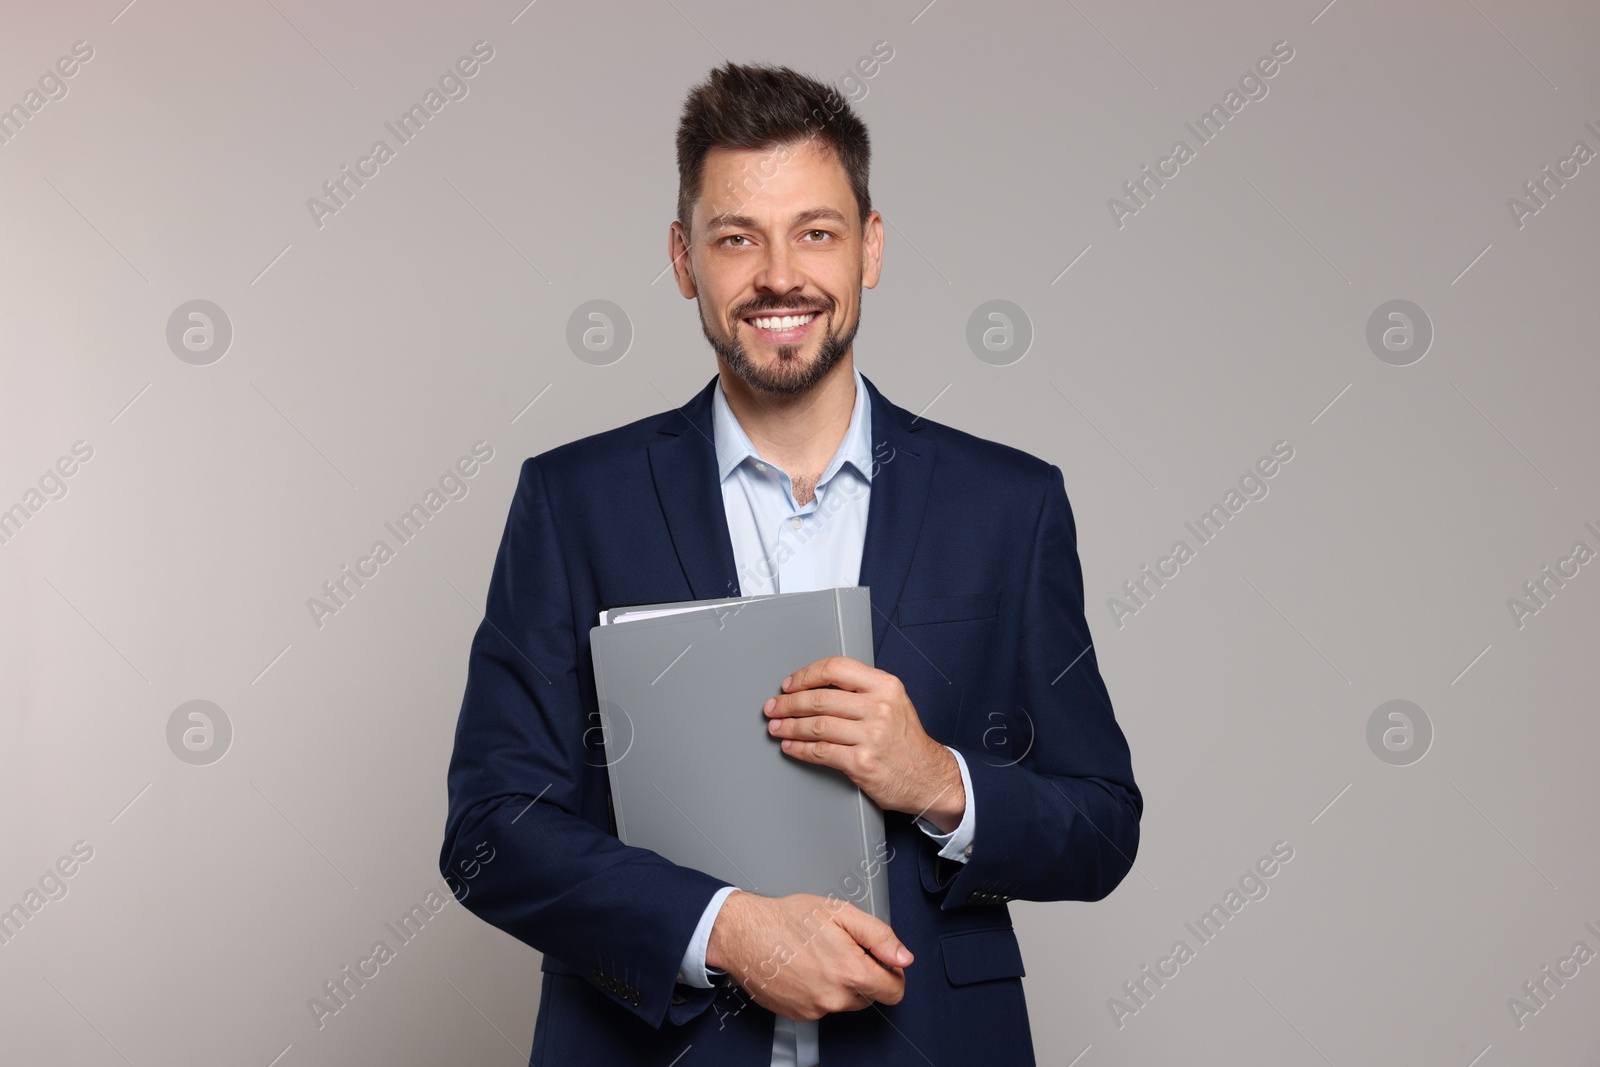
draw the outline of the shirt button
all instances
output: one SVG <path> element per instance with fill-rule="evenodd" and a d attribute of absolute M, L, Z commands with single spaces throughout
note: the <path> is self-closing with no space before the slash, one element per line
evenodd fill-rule
<path fill-rule="evenodd" d="M 763 472 L 767 471 L 767 465 L 763 462 L 757 462 L 756 465 L 757 470 Z"/>
<path fill-rule="evenodd" d="M 792 528 L 799 529 L 802 525 L 802 519 L 797 516 L 790 518 L 790 524 Z"/>
<path fill-rule="evenodd" d="M 973 850 L 972 846 L 968 844 L 965 848 L 963 852 L 964 856 L 970 858 L 972 854 Z"/>

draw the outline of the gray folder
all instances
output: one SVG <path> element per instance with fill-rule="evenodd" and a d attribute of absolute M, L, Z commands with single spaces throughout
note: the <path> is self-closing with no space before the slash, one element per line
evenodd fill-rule
<path fill-rule="evenodd" d="M 650 849 L 680 865 L 698 869 L 746 890 L 770 896 L 804 892 L 844 899 L 888 923 L 887 849 L 882 811 L 841 772 L 786 756 L 767 728 L 762 706 L 789 673 L 828 655 L 846 655 L 873 665 L 870 591 L 857 587 L 606 609 L 590 634 L 611 794 L 618 835 L 625 843 Z"/>

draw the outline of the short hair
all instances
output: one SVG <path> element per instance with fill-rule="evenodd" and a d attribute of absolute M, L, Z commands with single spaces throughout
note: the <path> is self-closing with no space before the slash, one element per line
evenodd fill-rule
<path fill-rule="evenodd" d="M 691 89 L 684 103 L 677 136 L 677 158 L 680 182 L 677 208 L 679 225 L 689 234 L 694 204 L 701 192 L 706 155 L 715 147 L 758 150 L 814 140 L 830 148 L 846 173 L 864 228 L 871 206 L 869 193 L 870 143 L 866 126 L 855 114 L 848 100 L 831 86 L 786 67 L 759 64 L 743 65 L 730 62 L 711 70 L 706 80 Z"/>

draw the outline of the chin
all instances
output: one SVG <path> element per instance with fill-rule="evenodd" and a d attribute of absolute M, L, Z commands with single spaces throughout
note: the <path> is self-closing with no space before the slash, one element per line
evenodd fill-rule
<path fill-rule="evenodd" d="M 730 370 L 754 391 L 772 396 L 792 396 L 804 394 L 815 388 L 843 359 L 854 336 L 853 329 L 845 338 L 832 338 L 825 334 L 796 344 L 769 346 L 760 343 L 744 344 L 736 328 L 726 339 L 713 338 L 709 330 L 705 331 L 708 340 Z"/>

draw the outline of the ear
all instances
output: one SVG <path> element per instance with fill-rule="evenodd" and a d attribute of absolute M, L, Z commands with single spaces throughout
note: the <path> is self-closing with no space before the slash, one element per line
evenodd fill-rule
<path fill-rule="evenodd" d="M 669 229 L 669 255 L 677 284 L 682 296 L 688 300 L 697 297 L 697 288 L 692 273 L 689 254 L 690 245 L 688 236 L 678 221 L 674 220 Z"/>
<path fill-rule="evenodd" d="M 879 212 L 874 208 L 869 214 L 864 228 L 863 241 L 864 257 L 862 275 L 862 287 L 867 288 L 875 288 L 881 274 L 884 233 L 883 221 Z"/>

